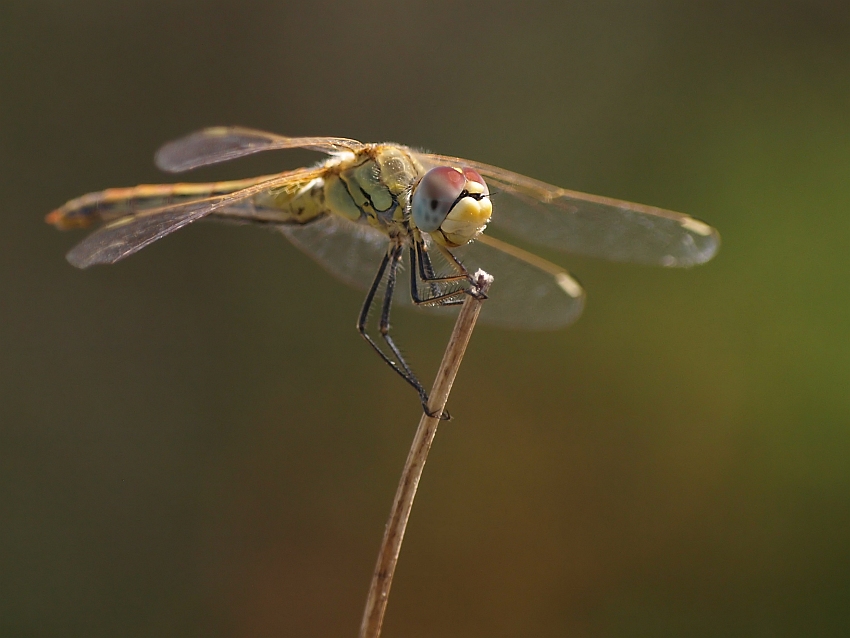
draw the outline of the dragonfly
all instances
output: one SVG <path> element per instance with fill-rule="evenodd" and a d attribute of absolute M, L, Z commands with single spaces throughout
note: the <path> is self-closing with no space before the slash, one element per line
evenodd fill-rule
<path fill-rule="evenodd" d="M 428 394 L 390 335 L 390 313 L 395 304 L 448 310 L 476 291 L 473 273 L 480 268 L 496 276 L 479 320 L 516 329 L 557 329 L 576 321 L 585 304 L 584 289 L 563 267 L 511 243 L 484 233 L 489 226 L 517 239 L 561 251 L 615 261 L 685 268 L 709 261 L 719 248 L 719 233 L 711 226 L 690 216 L 649 206 L 568 190 L 481 162 L 420 151 L 396 143 L 366 143 L 340 137 L 289 137 L 241 127 L 215 127 L 202 130 L 163 145 L 154 157 L 158 168 L 174 174 L 264 151 L 300 148 L 324 153 L 327 157 L 316 165 L 260 177 L 211 183 L 180 183 L 109 189 L 75 198 L 47 215 L 46 221 L 62 230 L 102 225 L 67 254 L 68 262 L 79 268 L 116 262 L 191 223 L 204 218 L 271 227 L 345 283 L 367 290 L 356 324 L 358 332 L 394 371 L 415 389 L 427 413 Z M 370 334 L 369 319 L 374 306 L 379 307 L 378 336 Z"/>

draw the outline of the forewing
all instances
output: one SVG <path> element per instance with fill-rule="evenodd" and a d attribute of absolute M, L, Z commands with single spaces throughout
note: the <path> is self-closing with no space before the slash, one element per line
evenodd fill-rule
<path fill-rule="evenodd" d="M 309 179 L 320 174 L 320 169 L 302 169 L 282 174 L 265 181 L 227 194 L 208 197 L 140 211 L 111 221 L 90 235 L 68 253 L 67 258 L 72 265 L 83 268 L 98 264 L 109 264 L 114 263 L 140 250 L 155 241 L 183 227 L 216 211 L 226 211 L 248 198 L 271 189 L 280 188 Z"/>
<path fill-rule="evenodd" d="M 331 137 L 288 137 L 251 129 L 238 127 L 213 127 L 196 132 L 162 146 L 155 155 L 155 163 L 161 169 L 168 172 L 180 172 L 211 164 L 217 163 L 263 151 L 280 149 L 305 148 L 330 154 L 348 151 L 355 152 L 363 148 L 363 144 L 351 139 Z"/>
<path fill-rule="evenodd" d="M 713 257 L 719 246 L 719 234 L 710 226 L 687 215 L 639 204 L 566 190 L 504 169 L 466 159 L 422 153 L 421 158 L 426 165 L 465 165 L 476 169 L 484 176 L 490 189 L 493 205 L 493 225 L 532 242 L 567 252 L 617 261 L 678 267 L 686 267 L 706 262 Z"/>
<path fill-rule="evenodd" d="M 79 268 L 85 268 L 98 264 L 112 264 L 138 251 L 157 240 L 208 214 L 210 210 L 206 204 L 182 205 L 176 209 L 159 212 L 143 212 L 132 216 L 124 217 L 109 223 L 91 234 L 69 252 L 66 257 L 70 263 Z"/>

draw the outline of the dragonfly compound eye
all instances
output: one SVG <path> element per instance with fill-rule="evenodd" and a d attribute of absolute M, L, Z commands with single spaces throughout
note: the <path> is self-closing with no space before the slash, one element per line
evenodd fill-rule
<path fill-rule="evenodd" d="M 462 169 L 442 166 L 429 170 L 415 189 L 412 199 L 412 213 L 413 221 L 420 230 L 430 233 L 436 241 L 449 247 L 456 247 L 467 243 L 476 237 L 486 226 L 489 221 L 492 210 L 488 189 L 483 179 L 476 170 L 466 167 Z"/>
<path fill-rule="evenodd" d="M 417 227 L 422 231 L 431 233 L 437 230 L 445 219 L 463 191 L 467 180 L 461 171 L 449 167 L 441 166 L 429 170 L 422 178 L 415 190 L 412 199 L 412 216 Z"/>

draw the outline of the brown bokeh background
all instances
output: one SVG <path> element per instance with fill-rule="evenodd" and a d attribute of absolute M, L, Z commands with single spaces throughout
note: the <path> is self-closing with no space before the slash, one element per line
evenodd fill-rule
<path fill-rule="evenodd" d="M 3 0 L 0 9 L 0 636 L 354 636 L 395 484 L 420 411 L 416 398 L 369 350 L 353 330 L 362 295 L 339 284 L 275 233 L 198 223 L 113 267 L 76 271 L 62 256 L 83 235 L 57 233 L 42 222 L 44 214 L 71 197 L 107 187 L 168 180 L 151 163 L 158 144 L 209 124 L 240 124 L 288 134 L 321 134 L 394 141 L 489 162 L 570 188 L 686 211 L 720 228 L 725 243 L 715 261 L 689 272 L 618 265 L 539 251 L 571 268 L 588 290 L 588 308 L 577 326 L 549 334 L 477 329 L 450 402 L 456 420 L 442 427 L 425 473 L 389 605 L 385 636 L 834 636 L 850 634 L 850 17 L 847 3 L 818 1 L 390 2 Z M 431 379 L 452 324 L 444 318 L 399 312 L 394 321 L 402 345 L 423 378 Z M 315 154 L 296 152 L 262 156 L 197 172 L 200 180 L 247 176 L 314 162 Z"/>

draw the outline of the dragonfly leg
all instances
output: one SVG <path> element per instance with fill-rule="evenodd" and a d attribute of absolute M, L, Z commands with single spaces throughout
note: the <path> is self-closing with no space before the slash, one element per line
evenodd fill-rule
<path fill-rule="evenodd" d="M 466 280 L 474 284 L 473 278 L 463 264 L 448 250 L 437 244 L 437 247 L 452 267 L 456 271 L 456 275 L 442 276 L 437 276 L 434 271 L 427 245 L 421 238 L 415 238 L 412 242 L 412 246 L 415 250 L 420 277 L 423 281 L 439 283 Z"/>
<path fill-rule="evenodd" d="M 437 416 L 430 413 L 427 408 L 428 396 L 423 386 L 407 363 L 389 334 L 389 317 L 395 286 L 397 271 L 403 248 L 397 245 L 384 256 L 375 278 L 368 292 L 357 323 L 357 330 L 387 364 L 418 392 L 424 411 L 430 416 Z M 385 277 L 385 273 L 387 281 L 379 324 L 379 330 L 383 338 L 387 343 L 395 359 L 387 355 L 367 332 L 366 327 L 370 311 L 381 283 Z M 445 411 L 439 417 L 444 420 L 450 419 L 449 413 Z"/>
<path fill-rule="evenodd" d="M 463 290 L 464 292 L 478 299 L 487 299 L 487 295 L 481 291 L 475 277 L 471 275 L 464 265 L 458 259 L 453 253 L 446 248 L 438 244 L 437 247 L 444 256 L 453 266 L 457 271 L 467 278 L 472 287 Z M 430 264 L 430 259 L 425 252 L 425 256 Z"/>
<path fill-rule="evenodd" d="M 419 392 L 424 412 L 433 418 L 438 414 L 431 413 L 428 408 L 428 395 L 399 350 L 389 334 L 390 326 L 389 321 L 392 299 L 394 293 L 397 274 L 403 251 L 403 247 L 399 245 L 394 249 L 390 260 L 384 299 L 379 327 L 379 331 L 399 363 L 407 374 L 411 383 Z M 450 414 L 444 410 L 438 417 L 443 420 L 450 420 Z"/>
<path fill-rule="evenodd" d="M 459 288 L 442 294 L 440 285 L 465 281 L 472 282 L 472 278 L 462 264 L 448 251 L 444 251 L 451 264 L 457 270 L 458 274 L 449 276 L 436 276 L 430 257 L 423 242 L 419 241 L 413 241 L 410 247 L 410 259 L 411 263 L 410 276 L 411 295 L 413 303 L 417 305 L 437 305 L 441 306 L 458 305 L 463 303 L 462 295 L 470 293 L 470 289 Z M 419 290 L 420 282 L 426 284 L 430 287 L 430 296 L 421 296 Z"/>

